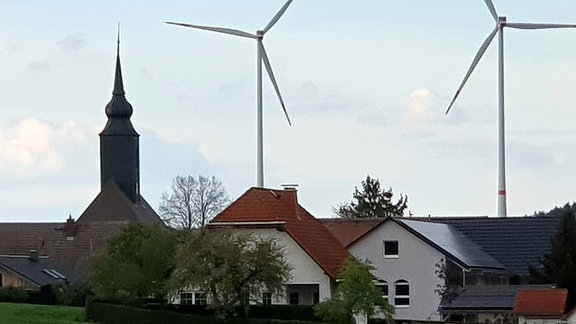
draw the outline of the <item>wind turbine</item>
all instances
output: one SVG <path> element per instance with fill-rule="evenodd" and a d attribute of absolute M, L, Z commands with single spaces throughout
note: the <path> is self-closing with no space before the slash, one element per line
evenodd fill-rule
<path fill-rule="evenodd" d="M 506 198 L 505 154 L 505 128 L 504 115 L 505 111 L 504 106 L 504 27 L 519 29 L 541 29 L 564 28 L 576 28 L 576 25 L 572 24 L 531 23 L 508 23 L 505 16 L 499 16 L 491 0 L 484 0 L 488 8 L 496 23 L 495 27 L 482 44 L 471 64 L 463 80 L 458 88 L 447 109 L 446 112 L 447 115 L 464 86 L 485 52 L 491 43 L 496 34 L 499 34 L 498 45 L 498 217 L 507 217 Z"/>
<path fill-rule="evenodd" d="M 264 28 L 258 31 L 254 34 L 240 30 L 221 27 L 215 27 L 172 22 L 165 22 L 169 24 L 222 33 L 237 36 L 255 39 L 257 43 L 257 187 L 264 187 L 263 156 L 263 123 L 262 100 L 262 64 L 263 62 L 279 100 L 289 125 L 291 126 L 291 122 L 289 117 L 277 83 L 263 44 L 263 40 L 264 34 L 270 30 L 279 20 L 291 4 L 292 0 L 288 0 Z"/>

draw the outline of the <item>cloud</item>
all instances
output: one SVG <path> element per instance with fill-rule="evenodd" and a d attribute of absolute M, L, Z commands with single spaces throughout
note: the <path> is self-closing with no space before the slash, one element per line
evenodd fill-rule
<path fill-rule="evenodd" d="M 45 72 L 49 70 L 50 70 L 51 66 L 50 62 L 49 62 L 45 60 L 40 60 L 36 61 L 33 61 L 28 64 L 28 67 L 34 72 Z"/>
<path fill-rule="evenodd" d="M 70 50 L 77 51 L 83 48 L 87 45 L 87 39 L 86 41 L 87 36 L 84 34 L 70 34 L 61 39 L 57 40 L 56 43 L 62 50 Z"/>
<path fill-rule="evenodd" d="M 427 124 L 435 122 L 437 118 L 437 111 L 435 111 L 436 103 L 431 91 L 426 89 L 415 89 L 410 95 L 404 106 L 404 120 L 408 123 Z"/>
<path fill-rule="evenodd" d="M 2 165 L 0 175 L 10 177 L 18 174 L 22 177 L 29 177 L 38 174 L 52 174 L 60 172 L 64 167 L 64 161 L 62 157 L 53 147 L 58 131 L 52 126 L 35 118 L 28 118 L 21 121 L 13 127 L 5 128 L 0 133 L 0 165 Z"/>

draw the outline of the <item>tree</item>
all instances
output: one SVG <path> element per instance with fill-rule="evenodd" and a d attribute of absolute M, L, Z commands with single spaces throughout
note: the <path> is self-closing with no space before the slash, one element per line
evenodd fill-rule
<path fill-rule="evenodd" d="M 167 293 L 166 283 L 170 276 L 174 265 L 174 251 L 177 241 L 176 234 L 161 225 L 147 226 L 140 224 L 133 224 L 123 229 L 121 233 L 108 241 L 107 249 L 93 261 L 89 276 L 96 297 L 127 304 L 141 304 L 146 297 L 154 296 L 162 301 Z"/>
<path fill-rule="evenodd" d="M 531 281 L 535 283 L 554 283 L 559 287 L 568 289 L 568 293 L 572 306 L 576 305 L 576 204 L 567 204 L 563 207 L 554 209 L 549 212 L 550 215 L 557 215 L 560 219 L 557 232 L 551 240 L 551 248 L 550 253 L 545 255 L 543 260 L 541 269 L 529 268 L 530 276 Z"/>
<path fill-rule="evenodd" d="M 392 202 L 393 193 L 391 187 L 387 190 L 382 190 L 378 179 L 372 178 L 368 175 L 366 180 L 362 181 L 362 192 L 356 186 L 353 198 L 357 201 L 341 205 L 337 208 L 333 209 L 335 214 L 343 218 L 370 218 L 396 216 L 403 216 L 404 211 L 407 207 L 407 196 L 400 195 L 400 199 L 395 203 Z"/>
<path fill-rule="evenodd" d="M 369 318 L 374 315 L 378 314 L 384 316 L 388 322 L 393 322 L 394 308 L 388 304 L 387 300 L 383 297 L 382 293 L 373 283 L 373 277 L 370 271 L 375 269 L 368 264 L 357 260 L 351 257 L 347 261 L 342 269 L 340 277 L 341 280 L 331 298 L 319 304 L 314 307 L 315 314 L 325 321 L 340 322 L 350 322 L 354 315 L 360 315 Z"/>
<path fill-rule="evenodd" d="M 197 179 L 192 176 L 178 176 L 172 180 L 170 193 L 166 192 L 162 194 L 159 209 L 160 216 L 168 225 L 177 228 L 189 230 L 193 228 L 204 227 L 206 223 L 221 211 L 226 206 L 231 202 L 222 183 L 213 176 L 209 177 L 199 176 Z"/>
<path fill-rule="evenodd" d="M 190 233 L 183 243 L 177 248 L 176 257 L 177 261 L 171 285 L 176 291 L 187 287 L 206 293 L 209 307 L 215 310 L 217 315 L 222 318 L 233 312 L 236 306 L 243 306 L 246 315 L 250 302 L 256 297 L 260 298 L 262 292 L 269 292 L 273 294 L 283 294 L 285 290 L 284 283 L 290 279 L 291 266 L 286 262 L 284 250 L 273 237 L 260 237 L 250 233 L 234 233 L 221 229 L 205 229 L 199 233 Z"/>
<path fill-rule="evenodd" d="M 440 280 L 440 282 L 435 290 L 435 291 L 441 298 L 443 302 L 450 304 L 458 295 L 460 293 L 463 286 L 463 280 L 464 280 L 461 269 L 452 261 L 448 259 L 447 260 L 441 259 L 439 263 L 435 264 L 436 269 L 435 273 Z"/>

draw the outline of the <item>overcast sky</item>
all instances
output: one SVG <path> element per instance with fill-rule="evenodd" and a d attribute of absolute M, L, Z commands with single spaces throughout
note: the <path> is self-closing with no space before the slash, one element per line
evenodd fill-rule
<path fill-rule="evenodd" d="M 117 22 L 121 23 L 121 56 L 126 96 L 134 107 L 133 124 L 140 134 L 141 192 L 156 209 L 162 192 L 168 191 L 171 179 L 177 175 L 214 175 L 223 182 L 233 200 L 256 183 L 255 40 L 166 25 L 164 20 L 230 27 L 253 32 L 264 27 L 284 2 L 280 0 L 92 1 L 37 1 L 0 1 L 0 221 L 63 221 L 70 215 L 76 219 L 99 192 L 99 134 L 107 120 L 103 110 L 112 95 Z M 496 215 L 497 206 L 496 41 L 491 46 L 448 117 L 443 114 L 478 48 L 495 24 L 483 0 L 374 0 L 352 1 L 330 0 L 295 0 L 282 18 L 263 39 L 294 126 L 289 128 L 268 79 L 264 79 L 265 187 L 278 188 L 285 183 L 299 183 L 299 202 L 316 217 L 332 216 L 332 207 L 351 200 L 353 191 L 368 174 L 380 179 L 381 184 L 409 197 L 409 210 L 415 215 Z M 505 30 L 508 213 L 513 216 L 532 214 L 576 199 L 576 167 L 576 30 L 521 31 Z M 512 22 L 576 23 L 576 2 L 569 0 L 493 0 L 498 13 Z"/>

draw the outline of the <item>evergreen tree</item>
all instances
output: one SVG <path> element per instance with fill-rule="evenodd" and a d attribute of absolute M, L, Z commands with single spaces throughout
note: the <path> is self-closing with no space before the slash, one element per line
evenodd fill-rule
<path fill-rule="evenodd" d="M 368 175 L 366 180 L 362 181 L 362 192 L 356 186 L 353 197 L 356 201 L 351 202 L 347 204 L 343 204 L 334 209 L 335 214 L 343 218 L 370 218 L 396 216 L 403 216 L 404 211 L 407 207 L 407 196 L 400 195 L 400 199 L 395 203 L 392 202 L 393 193 L 391 188 L 384 190 L 381 189 L 379 180 Z"/>
<path fill-rule="evenodd" d="M 558 287 L 567 288 L 569 292 L 570 305 L 576 305 L 576 205 L 566 204 L 564 207 L 555 209 L 549 212 L 550 215 L 557 215 L 561 218 L 559 223 L 557 232 L 551 241 L 551 248 L 550 253 L 544 256 L 541 269 L 529 268 L 532 283 L 555 283 Z"/>

